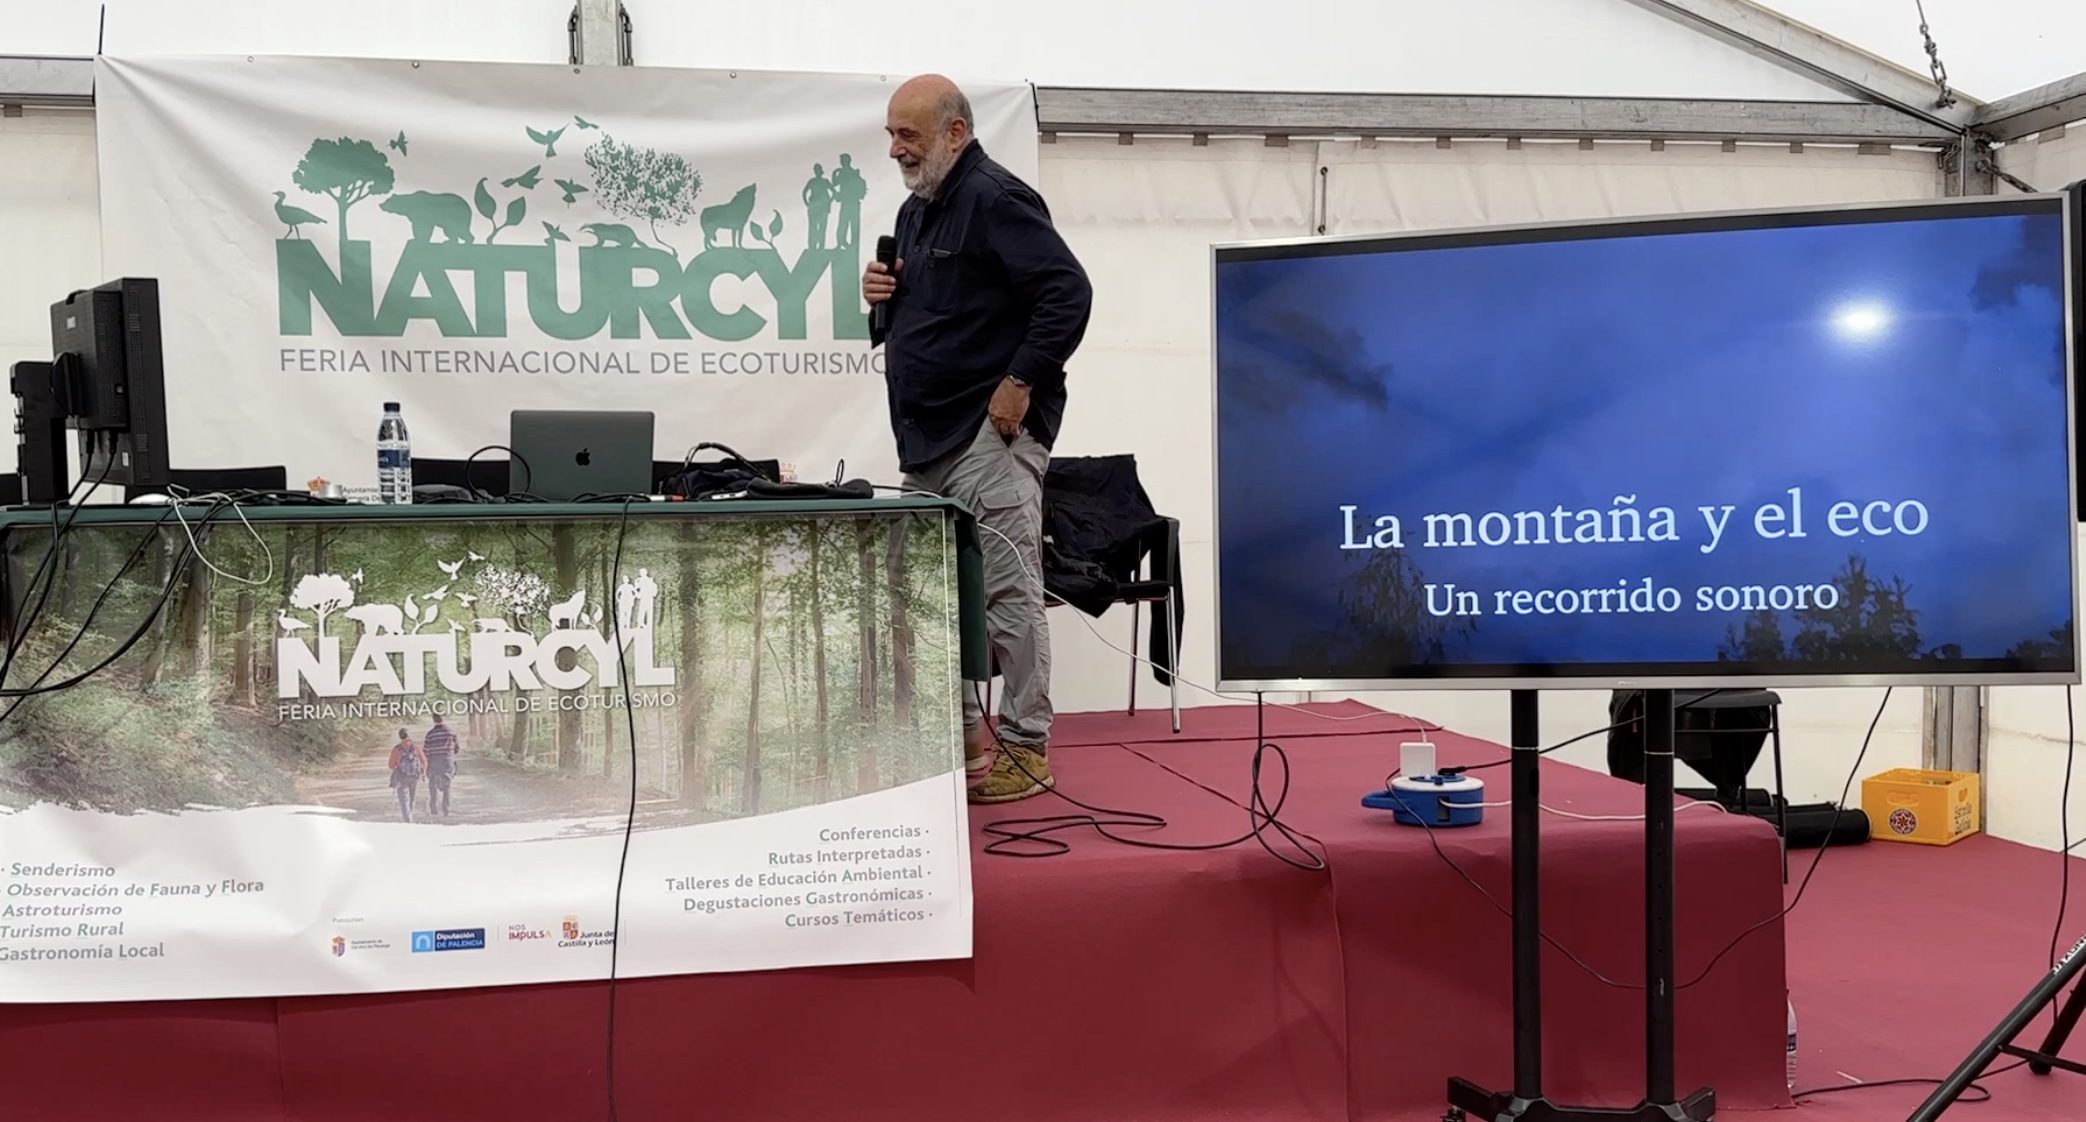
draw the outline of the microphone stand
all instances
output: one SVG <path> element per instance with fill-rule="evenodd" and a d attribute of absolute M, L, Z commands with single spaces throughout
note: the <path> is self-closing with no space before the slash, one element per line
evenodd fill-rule
<path fill-rule="evenodd" d="M 2065 957 L 2050 971 L 1912 1115 L 1907 1122 L 1934 1122 L 1977 1080 L 2002 1053 L 2027 1060 L 2031 1072 L 2044 1076 L 2056 1069 L 2086 1076 L 2086 1064 L 2057 1057 L 2072 1030 L 2086 1012 L 2086 981 L 2080 981 L 2081 970 L 2086 967 L 2086 937 L 2082 937 Z M 2032 1050 L 2015 1046 L 2013 1041 L 2070 983 L 2079 983 L 2060 1009 L 2051 1030 L 2040 1048 Z"/>

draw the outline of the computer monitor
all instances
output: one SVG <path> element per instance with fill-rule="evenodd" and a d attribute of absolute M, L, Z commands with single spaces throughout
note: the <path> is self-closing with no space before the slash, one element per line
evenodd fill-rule
<path fill-rule="evenodd" d="M 136 488 L 164 488 L 169 480 L 166 404 L 157 280 L 148 278 L 124 278 L 72 294 L 51 307 L 54 362 L 14 364 L 10 385 L 17 399 L 20 454 L 18 458 L 27 504 L 42 505 L 61 502 L 72 490 L 61 433 L 64 428 L 76 431 L 82 481 Z"/>

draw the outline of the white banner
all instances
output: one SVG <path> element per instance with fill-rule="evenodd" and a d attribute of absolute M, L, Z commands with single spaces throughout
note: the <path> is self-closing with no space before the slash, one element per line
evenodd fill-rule
<path fill-rule="evenodd" d="M 597 979 L 635 976 L 968 957 L 972 936 L 953 546 L 943 516 L 897 511 L 820 519 L 645 512 L 625 527 L 619 515 L 455 520 L 425 506 L 413 518 L 223 517 L 207 539 L 211 566 L 233 575 L 273 573 L 257 586 L 203 570 L 182 529 L 143 520 L 77 526 L 66 535 L 71 560 L 27 632 L 5 686 L 48 689 L 9 704 L 0 727 L 0 1002 L 118 1001 L 410 990 Z M 10 573 L 33 571 L 50 537 L 33 516 L 5 534 Z M 175 590 L 157 609 L 164 580 L 140 555 L 156 538 Z"/>
<path fill-rule="evenodd" d="M 172 463 L 178 468 L 284 464 L 294 487 L 315 476 L 354 486 L 375 482 L 374 438 L 383 402 L 402 402 L 416 456 L 457 459 L 506 440 L 511 409 L 647 409 L 659 416 L 655 460 L 678 460 L 693 443 L 714 440 L 824 479 L 843 458 L 850 476 L 897 482 L 880 355 L 870 351 L 857 278 L 905 195 L 882 125 L 895 77 L 299 58 L 104 59 L 98 68 L 97 111 L 105 272 L 161 281 Z M 1032 183 L 1039 163 L 1032 93 L 1026 85 L 965 83 L 986 151 Z"/>

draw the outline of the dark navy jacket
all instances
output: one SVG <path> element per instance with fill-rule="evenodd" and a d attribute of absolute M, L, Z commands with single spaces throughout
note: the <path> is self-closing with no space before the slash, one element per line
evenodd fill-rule
<path fill-rule="evenodd" d="M 884 345 L 891 416 L 902 470 L 919 470 L 971 442 L 984 424 L 991 395 L 1010 373 L 1032 386 L 1025 428 L 1047 448 L 1055 444 L 1066 401 L 1065 365 L 1082 340 L 1090 316 L 1091 290 L 1085 271 L 1056 231 L 1040 194 L 988 157 L 976 141 L 966 147 L 933 200 L 910 196 L 898 211 L 895 234 L 902 268 L 886 333 L 872 332 L 872 345 Z"/>

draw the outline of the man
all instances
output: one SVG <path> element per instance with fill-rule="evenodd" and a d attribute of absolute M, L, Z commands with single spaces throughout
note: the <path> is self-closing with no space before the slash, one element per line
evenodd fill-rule
<path fill-rule="evenodd" d="M 451 812 L 450 798 L 452 781 L 456 771 L 456 755 L 459 749 L 459 740 L 438 714 L 423 743 L 429 787 L 429 816 L 449 817 Z"/>
<path fill-rule="evenodd" d="M 872 261 L 862 280 L 869 305 L 890 304 L 888 331 L 872 331 L 872 345 L 884 345 L 891 418 L 907 487 L 956 498 L 982 523 L 988 630 L 996 666 L 1006 681 L 996 740 L 1005 747 L 988 761 L 987 746 L 993 743 L 975 688 L 964 688 L 965 747 L 972 802 L 1008 802 L 1039 794 L 1054 783 L 1046 755 L 1053 712 L 1049 698 L 1050 653 L 1041 577 L 1042 483 L 1066 404 L 1065 365 L 1084 337 L 1092 294 L 1085 271 L 1056 231 L 1039 193 L 987 156 L 975 137 L 971 107 L 963 93 L 944 76 L 912 78 L 895 92 L 886 111 L 890 150 L 910 193 L 896 219 L 897 260 L 891 269 Z"/>

